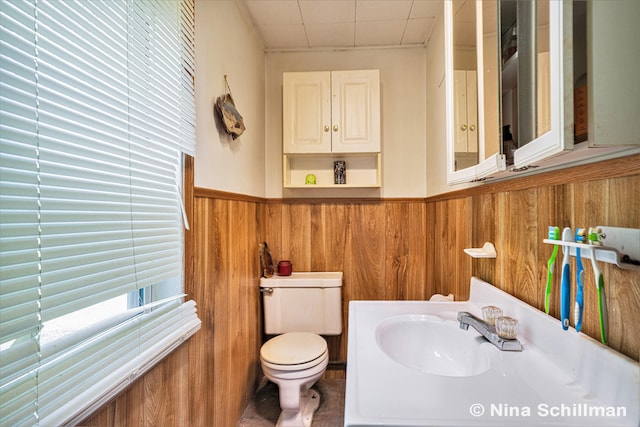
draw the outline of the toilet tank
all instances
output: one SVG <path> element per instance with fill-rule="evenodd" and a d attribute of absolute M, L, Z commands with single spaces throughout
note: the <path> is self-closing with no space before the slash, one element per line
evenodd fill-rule
<path fill-rule="evenodd" d="M 273 276 L 269 278 L 261 278 L 260 285 L 263 297 L 263 306 L 265 329 L 265 333 L 270 335 L 291 332 L 311 332 L 323 335 L 340 335 L 342 331 L 342 272 L 295 272 L 288 276 Z"/>

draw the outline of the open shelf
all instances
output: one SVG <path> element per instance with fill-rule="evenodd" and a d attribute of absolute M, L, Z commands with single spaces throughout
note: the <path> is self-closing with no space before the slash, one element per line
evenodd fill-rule
<path fill-rule="evenodd" d="M 334 188 L 381 188 L 381 158 L 380 153 L 335 153 L 315 154 L 283 154 L 283 188 L 321 189 Z M 333 163 L 343 159 L 346 163 L 346 184 L 334 184 Z M 316 184 L 305 184 L 307 174 L 314 174 L 316 178 Z"/>

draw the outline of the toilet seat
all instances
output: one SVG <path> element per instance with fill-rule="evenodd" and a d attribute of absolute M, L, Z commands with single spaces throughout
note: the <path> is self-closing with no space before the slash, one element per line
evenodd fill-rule
<path fill-rule="evenodd" d="M 283 334 L 275 337 L 266 342 L 260 349 L 260 357 L 263 364 L 273 369 L 282 370 L 301 370 L 310 368 L 322 362 L 328 355 L 328 349 L 326 341 L 320 336 L 314 333 L 304 332 L 293 332 Z"/>

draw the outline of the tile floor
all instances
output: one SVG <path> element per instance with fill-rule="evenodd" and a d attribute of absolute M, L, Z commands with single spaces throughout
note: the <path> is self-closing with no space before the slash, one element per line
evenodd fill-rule
<path fill-rule="evenodd" d="M 312 388 L 320 392 L 320 405 L 313 418 L 312 427 L 343 427 L 344 420 L 345 379 L 320 379 Z M 238 422 L 236 427 L 273 427 L 277 421 L 280 411 L 277 386 L 264 378 L 257 391 Z"/>

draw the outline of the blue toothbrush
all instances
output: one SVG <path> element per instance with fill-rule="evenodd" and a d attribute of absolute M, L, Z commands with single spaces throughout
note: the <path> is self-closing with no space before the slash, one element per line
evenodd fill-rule
<path fill-rule="evenodd" d="M 570 306 L 570 262 L 569 264 L 570 256 L 570 251 L 569 246 L 562 245 L 564 254 L 562 266 L 561 287 L 561 315 L 562 329 L 567 330 L 569 326 Z M 565 242 L 571 242 L 573 237 L 571 228 L 565 227 L 562 234 L 562 240 Z"/>
<path fill-rule="evenodd" d="M 583 288 L 584 280 L 584 268 L 581 259 L 581 251 L 580 247 L 576 247 L 576 280 L 577 284 L 576 295 L 576 299 L 574 309 L 574 318 L 575 328 L 577 332 L 580 332 L 582 325 L 584 302 Z M 584 228 L 576 228 L 575 242 L 578 243 L 586 244 L 587 240 L 586 231 Z"/>

